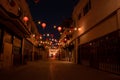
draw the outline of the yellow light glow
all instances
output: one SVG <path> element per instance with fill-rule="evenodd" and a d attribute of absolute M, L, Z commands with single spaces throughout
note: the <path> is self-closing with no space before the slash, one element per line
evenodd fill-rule
<path fill-rule="evenodd" d="M 54 27 L 55 28 L 56 28 L 55 24 Z"/>
<path fill-rule="evenodd" d="M 78 31 L 82 30 L 80 29 L 82 28 L 78 28 Z"/>
<path fill-rule="evenodd" d="M 38 24 L 41 24 L 40 20 L 39 22 L 38 20 Z"/>
<path fill-rule="evenodd" d="M 74 28 L 75 32 L 77 29 L 78 28 Z"/>

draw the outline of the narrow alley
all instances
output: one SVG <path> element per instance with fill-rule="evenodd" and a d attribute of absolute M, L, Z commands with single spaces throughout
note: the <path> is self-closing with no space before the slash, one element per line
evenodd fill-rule
<path fill-rule="evenodd" d="M 120 0 L 0 0 L 0 80 L 120 80 Z"/>

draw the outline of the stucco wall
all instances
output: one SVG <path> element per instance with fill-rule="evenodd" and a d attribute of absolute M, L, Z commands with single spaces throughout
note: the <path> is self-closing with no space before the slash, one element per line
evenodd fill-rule
<path fill-rule="evenodd" d="M 116 19 L 117 21 L 117 16 L 115 15 L 113 16 L 100 24 L 96 26 L 94 26 L 96 27 L 92 29 L 88 32 L 82 36 L 80 38 L 80 44 L 82 44 L 90 41 L 91 40 L 101 37 L 107 34 L 116 30 L 117 30 L 117 24 Z"/>
<path fill-rule="evenodd" d="M 91 8 L 88 13 L 84 16 L 82 15 L 80 19 L 78 21 L 78 14 L 81 13 L 83 14 L 83 9 L 86 4 L 84 4 L 88 1 L 86 0 L 81 0 L 78 5 L 74 8 L 73 15 L 73 20 L 77 22 L 75 22 L 76 24 L 75 28 L 76 27 L 80 27 L 81 29 L 81 31 L 79 32 L 75 32 L 72 40 L 73 40 L 88 30 L 92 27 L 95 26 L 95 28 L 93 28 L 93 29 L 89 31 L 81 37 L 81 42 L 80 42 L 81 44 L 87 42 L 91 40 L 99 37 L 111 32 L 115 30 L 117 30 L 119 25 L 117 25 L 118 21 L 117 20 L 117 16 L 119 15 L 110 16 L 113 12 L 117 11 L 120 7 L 120 0 L 108 0 L 110 1 L 104 0 L 90 0 L 91 2 Z M 107 18 L 106 21 L 103 21 L 103 20 L 108 17 L 109 16 L 112 17 L 107 20 Z M 97 24 L 99 23 L 99 25 L 95 25 Z"/>

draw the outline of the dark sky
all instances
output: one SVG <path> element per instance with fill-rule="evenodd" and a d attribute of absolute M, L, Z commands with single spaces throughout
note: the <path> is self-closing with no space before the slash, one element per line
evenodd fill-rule
<path fill-rule="evenodd" d="M 59 26 L 62 22 L 64 20 L 67 18 L 70 18 L 73 10 L 74 5 L 75 5 L 78 0 L 38 0 L 40 1 L 36 4 L 35 2 L 34 4 L 34 0 L 27 0 L 27 2 L 28 2 L 32 17 L 34 18 L 32 19 L 36 21 L 39 20 L 42 22 L 45 22 L 47 25 L 45 29 L 43 29 L 39 24 L 38 27 L 40 34 L 46 34 L 44 33 L 54 34 L 54 38 L 57 38 L 57 40 L 60 36 L 59 32 L 58 31 L 58 30 L 53 28 L 54 25 Z"/>

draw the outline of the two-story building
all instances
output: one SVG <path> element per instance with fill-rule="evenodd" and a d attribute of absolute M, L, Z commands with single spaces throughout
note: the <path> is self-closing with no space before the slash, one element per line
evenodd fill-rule
<path fill-rule="evenodd" d="M 120 42 L 119 44 L 120 40 L 120 0 L 83 0 L 79 0 L 79 2 L 75 7 L 72 16 L 73 22 L 72 26 L 75 28 L 80 28 L 80 31 L 74 31 L 72 37 L 69 42 L 69 44 L 72 43 L 74 43 L 74 49 L 73 47 L 74 57 L 74 62 L 77 63 L 81 64 L 102 70 L 120 74 Z"/>
<path fill-rule="evenodd" d="M 36 26 L 32 19 L 26 0 L 0 0 L 0 69 L 5 68 L 9 68 L 15 65 L 25 64 L 26 60 L 34 60 L 34 55 L 38 54 L 39 53 L 39 49 L 37 47 L 38 44 L 37 43 L 32 35 L 36 35 L 39 34 Z"/>

